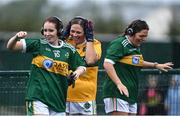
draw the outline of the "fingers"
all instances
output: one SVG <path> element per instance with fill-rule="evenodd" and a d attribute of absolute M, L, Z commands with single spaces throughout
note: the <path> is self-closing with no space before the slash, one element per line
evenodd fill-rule
<path fill-rule="evenodd" d="M 129 93 L 127 89 L 123 91 L 123 94 L 128 97 L 129 97 Z"/>
<path fill-rule="evenodd" d="M 175 65 L 171 62 L 168 62 L 164 64 L 168 66 L 172 66 Z"/>
<path fill-rule="evenodd" d="M 173 69 L 172 66 L 175 65 L 171 62 L 166 63 L 164 64 L 164 66 L 165 64 L 164 69 Z"/>
<path fill-rule="evenodd" d="M 79 73 L 75 71 L 73 72 L 74 78 L 75 81 L 78 77 L 79 79 Z"/>
<path fill-rule="evenodd" d="M 93 42 L 94 40 L 93 26 L 92 22 L 90 21 L 88 21 L 87 24 L 87 26 L 85 30 L 86 38 L 87 42 Z"/>
<path fill-rule="evenodd" d="M 93 24 L 92 21 L 88 21 L 88 29 L 89 27 L 92 31 L 94 27 L 93 28 Z"/>
<path fill-rule="evenodd" d="M 161 69 L 162 71 L 167 72 L 169 71 L 166 69 Z"/>
<path fill-rule="evenodd" d="M 129 97 L 129 93 L 128 90 L 124 85 L 118 84 L 117 86 L 119 90 L 122 95 L 124 94 L 125 96 Z"/>
<path fill-rule="evenodd" d="M 27 32 L 23 31 L 18 32 L 16 35 L 18 38 L 23 38 L 27 36 Z"/>
<path fill-rule="evenodd" d="M 159 69 L 165 72 L 168 72 L 168 70 L 173 69 L 172 66 L 175 65 L 171 62 L 166 62 L 168 63 L 160 64 L 159 65 L 158 69 Z"/>
<path fill-rule="evenodd" d="M 167 66 L 164 68 L 169 69 L 174 69 L 170 66 Z"/>

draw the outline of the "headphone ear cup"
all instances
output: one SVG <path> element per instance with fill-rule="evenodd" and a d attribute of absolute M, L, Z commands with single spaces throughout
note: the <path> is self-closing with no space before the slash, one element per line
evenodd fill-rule
<path fill-rule="evenodd" d="M 71 21 L 69 21 L 69 22 L 65 28 L 65 30 L 63 31 L 63 35 L 65 38 L 69 38 L 68 37 L 70 33 L 71 25 Z"/>
<path fill-rule="evenodd" d="M 44 31 L 42 27 L 41 30 L 41 34 L 44 35 Z"/>
<path fill-rule="evenodd" d="M 58 18 L 59 22 L 59 25 L 58 36 L 61 36 L 63 33 L 63 24 L 61 20 L 59 19 Z"/>
<path fill-rule="evenodd" d="M 58 25 L 57 34 L 60 38 L 62 38 L 61 35 L 62 37 L 63 31 L 63 24 L 61 20 L 61 19 L 56 16 L 53 16 L 53 18 L 54 18 L 58 21 Z"/>
<path fill-rule="evenodd" d="M 131 36 L 134 34 L 134 30 L 132 28 L 128 28 L 127 30 L 127 34 Z"/>

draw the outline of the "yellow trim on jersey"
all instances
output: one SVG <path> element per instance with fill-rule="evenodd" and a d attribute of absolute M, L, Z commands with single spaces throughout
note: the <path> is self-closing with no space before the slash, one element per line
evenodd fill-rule
<path fill-rule="evenodd" d="M 83 102 L 95 100 L 97 91 L 97 82 L 98 70 L 98 66 L 94 66 L 96 67 L 87 67 L 86 72 L 78 78 L 75 82 L 75 87 L 73 88 L 70 86 L 69 85 L 67 97 L 67 101 L 74 102 Z"/>
<path fill-rule="evenodd" d="M 138 66 L 143 66 L 143 60 L 144 62 L 143 57 L 142 55 L 128 55 L 130 56 L 126 56 L 119 60 L 119 62 L 131 65 Z"/>
<path fill-rule="evenodd" d="M 73 39 L 71 38 L 69 38 L 65 41 L 68 43 L 69 43 L 74 46 L 80 55 L 81 57 L 85 56 L 85 50 L 84 50 L 86 46 L 86 42 L 84 42 L 81 44 L 75 45 L 75 43 Z M 102 54 L 101 45 L 100 41 L 99 41 L 96 39 L 94 39 L 94 42 L 93 42 L 96 54 L 97 54 L 98 59 L 100 59 Z"/>
<path fill-rule="evenodd" d="M 43 68 L 50 72 L 57 73 L 55 74 L 60 74 L 64 76 L 67 76 L 68 74 L 68 65 L 69 67 L 68 63 L 60 61 L 54 60 L 45 56 L 39 55 L 37 56 L 34 58 L 33 57 L 32 64 L 33 64 L 37 66 L 38 67 Z M 46 60 L 49 60 L 52 64 L 52 66 L 46 67 L 45 64 L 44 64 Z"/>
<path fill-rule="evenodd" d="M 76 102 L 82 102 L 91 101 L 96 99 L 97 87 L 97 82 L 98 70 L 98 66 L 91 66 L 93 67 L 88 67 L 86 68 L 86 72 L 78 78 L 75 82 L 75 87 L 73 88 L 70 86 L 69 85 L 67 97 L 67 101 Z M 85 42 L 81 44 L 79 44 L 76 46 L 75 47 L 77 51 L 83 59 L 85 57 L 86 47 L 86 42 Z M 101 50 L 101 43 L 97 40 L 95 38 L 93 43 L 95 51 L 99 59 L 100 59 L 102 51 Z M 66 41 L 72 45 L 74 45 L 74 43 L 73 39 L 67 39 Z"/>

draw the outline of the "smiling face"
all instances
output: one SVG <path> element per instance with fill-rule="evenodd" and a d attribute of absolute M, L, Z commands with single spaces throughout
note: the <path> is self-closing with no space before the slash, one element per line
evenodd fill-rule
<path fill-rule="evenodd" d="M 148 35 L 148 31 L 150 30 L 144 29 L 136 33 L 135 34 L 135 35 L 129 37 L 129 39 L 133 44 L 134 46 L 139 47 L 146 39 Z"/>
<path fill-rule="evenodd" d="M 50 22 L 46 21 L 48 22 L 45 22 L 43 28 L 43 32 L 44 36 L 49 43 L 53 45 L 58 45 L 58 38 L 57 31 L 55 23 Z"/>
<path fill-rule="evenodd" d="M 85 39 L 84 31 L 81 25 L 79 24 L 74 24 L 71 26 L 70 33 L 71 38 L 73 38 L 75 43 L 78 44 L 82 43 L 86 40 Z"/>

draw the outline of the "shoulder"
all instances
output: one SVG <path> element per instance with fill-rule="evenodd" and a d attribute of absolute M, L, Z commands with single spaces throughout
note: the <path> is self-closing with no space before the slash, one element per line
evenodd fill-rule
<path fill-rule="evenodd" d="M 127 38 L 124 36 L 117 36 L 112 42 L 112 43 L 116 43 L 116 42 L 120 43 Z"/>
<path fill-rule="evenodd" d="M 93 42 L 94 46 L 101 46 L 101 42 L 98 40 L 96 39 L 95 38 Z"/>
<path fill-rule="evenodd" d="M 101 42 L 99 40 L 95 39 L 94 38 L 94 43 L 97 44 L 101 44 Z"/>
<path fill-rule="evenodd" d="M 71 50 L 71 51 L 75 52 L 76 51 L 75 47 L 68 43 L 64 41 L 63 47 L 64 47 Z"/>
<path fill-rule="evenodd" d="M 39 42 L 42 44 L 48 44 L 48 42 L 44 39 L 40 38 L 42 39 L 39 39 Z"/>
<path fill-rule="evenodd" d="M 129 43 L 129 40 L 124 36 L 118 36 L 116 39 L 111 42 L 110 43 L 110 44 L 114 44 L 120 46 L 126 47 Z"/>
<path fill-rule="evenodd" d="M 46 44 L 47 42 L 41 38 L 24 38 L 26 39 L 21 39 L 23 40 L 28 44 Z"/>
<path fill-rule="evenodd" d="M 114 40 L 113 40 L 109 43 L 111 44 L 116 44 L 120 45 L 125 39 L 125 37 L 121 36 L 116 37 Z"/>

